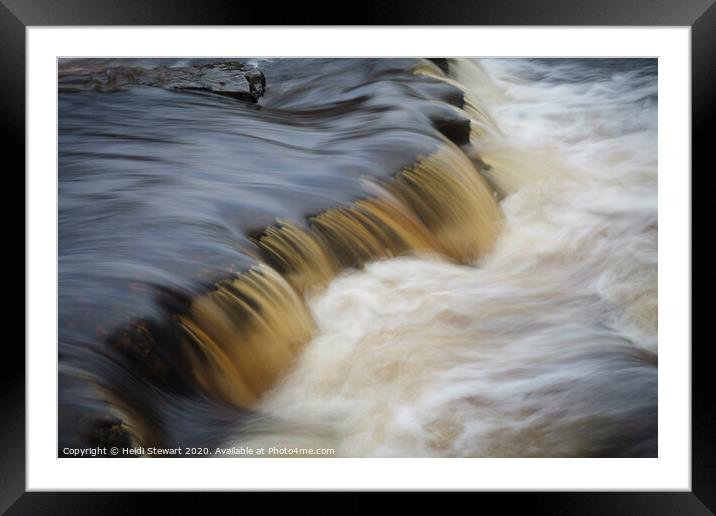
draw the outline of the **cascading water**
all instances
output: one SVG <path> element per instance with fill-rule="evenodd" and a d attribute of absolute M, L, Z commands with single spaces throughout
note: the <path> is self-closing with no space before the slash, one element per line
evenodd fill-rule
<path fill-rule="evenodd" d="M 339 456 L 656 456 L 657 349 L 656 60 L 544 60 L 506 59 L 437 61 L 379 60 L 188 60 L 182 61 L 70 60 L 60 65 L 60 444 L 113 443 L 167 446 L 330 448 Z"/>

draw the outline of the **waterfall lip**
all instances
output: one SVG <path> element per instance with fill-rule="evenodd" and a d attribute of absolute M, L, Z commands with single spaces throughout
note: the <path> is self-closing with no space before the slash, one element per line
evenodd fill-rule
<path fill-rule="evenodd" d="M 311 236 L 295 226 L 289 221 L 278 221 L 276 225 L 270 226 L 261 232 L 255 234 L 255 243 L 265 252 L 270 253 L 277 248 L 267 244 L 267 239 L 276 234 L 280 238 L 288 231 L 292 231 L 300 238 L 308 239 L 315 246 L 308 254 L 298 255 L 299 259 L 303 256 L 312 260 L 319 259 L 319 264 L 313 273 L 304 272 L 303 274 L 317 274 L 313 280 L 306 281 L 292 277 L 291 262 L 286 257 L 282 258 L 280 254 L 263 255 L 269 265 L 260 263 L 249 267 L 245 272 L 241 272 L 232 278 L 227 278 L 217 282 L 214 287 L 205 294 L 197 297 L 191 302 L 192 307 L 208 299 L 206 296 L 212 297 L 226 292 L 233 303 L 243 304 L 248 310 L 257 310 L 254 317 L 246 311 L 248 329 L 241 329 L 237 326 L 231 333 L 240 340 L 255 331 L 255 321 L 260 320 L 261 307 L 269 307 L 268 303 L 259 297 L 255 298 L 252 302 L 256 302 L 252 309 L 246 303 L 251 301 L 252 297 L 236 297 L 237 293 L 241 291 L 245 282 L 252 283 L 251 277 L 264 276 L 270 279 L 271 284 L 280 285 L 283 292 L 282 296 L 287 295 L 294 300 L 288 301 L 293 306 L 280 313 L 284 316 L 291 314 L 304 318 L 303 326 L 311 327 L 313 323 L 311 318 L 299 297 L 303 292 L 312 292 L 324 285 L 335 275 L 339 273 L 342 269 L 360 266 L 369 261 L 404 254 L 411 254 L 415 252 L 428 253 L 434 252 L 452 259 L 468 263 L 475 259 L 474 250 L 465 255 L 461 249 L 448 247 L 435 241 L 435 232 L 428 227 L 421 229 L 422 236 L 417 232 L 414 237 L 425 240 L 416 247 L 409 243 L 403 252 L 397 250 L 387 255 L 380 254 L 382 245 L 394 244 L 398 242 L 395 233 L 372 251 L 366 248 L 366 254 L 356 262 L 352 257 L 349 262 L 341 264 L 341 260 L 331 256 L 330 246 L 324 250 L 319 249 L 328 243 L 324 240 L 326 233 L 320 232 Z M 250 410 L 256 404 L 259 394 L 271 384 L 264 387 L 251 387 L 240 382 L 247 372 L 246 366 L 242 364 L 242 359 L 232 359 L 224 349 L 225 344 L 229 338 L 227 333 L 220 339 L 209 337 L 201 327 L 206 328 L 216 326 L 219 320 L 213 319 L 212 323 L 202 323 L 198 327 L 194 321 L 195 315 L 179 315 L 180 325 L 189 340 L 199 344 L 209 353 L 210 360 L 214 365 L 205 372 L 194 371 L 197 384 L 204 393 L 214 397 L 219 401 L 228 403 L 236 406 L 241 410 Z M 327 210 L 307 218 L 310 230 L 315 231 L 317 226 L 327 228 L 322 221 L 333 219 L 341 213 L 345 214 L 354 213 L 348 217 L 354 217 L 367 223 L 368 219 L 360 219 L 365 215 L 358 215 L 365 208 L 372 210 L 382 205 L 380 203 L 391 202 L 395 203 L 393 208 L 388 208 L 389 204 L 383 206 L 378 213 L 388 213 L 392 209 L 398 210 L 403 215 L 393 215 L 395 222 L 415 216 L 411 211 L 410 203 L 405 204 L 405 198 L 401 204 L 396 195 L 400 197 L 400 190 L 395 186 L 401 182 L 401 174 L 413 175 L 415 170 L 421 170 L 434 160 L 438 163 L 442 163 L 443 156 L 462 156 L 461 150 L 452 145 L 448 145 L 435 156 L 424 157 L 415 165 L 397 174 L 390 187 L 388 183 L 383 183 L 372 178 L 366 180 L 371 182 L 375 197 L 365 197 L 346 206 Z M 470 161 L 465 158 L 461 158 L 457 161 L 466 167 L 467 178 L 471 177 L 476 180 L 479 176 L 478 172 L 471 168 Z M 133 438 L 143 443 L 157 443 L 158 436 L 152 437 L 144 430 Z M 209 374 L 214 375 L 218 374 L 230 382 L 224 386 L 214 383 L 210 378 Z M 265 379 L 273 377 L 278 373 L 271 373 L 261 372 L 260 366 L 257 362 L 253 367 L 257 367 L 252 374 L 258 374 Z M 288 336 L 289 339 L 294 339 L 297 344 L 306 342 L 310 337 L 310 333 L 306 333 L 302 336 Z M 439 178 L 442 172 L 448 178 L 452 172 L 448 169 L 437 168 L 434 177 Z M 128 428 L 137 429 L 146 427 L 146 423 L 137 422 L 129 423 Z M 263 333 L 258 333 L 264 341 L 277 343 L 276 337 L 269 337 Z M 403 231 L 412 231 L 412 224 L 420 224 L 419 217 L 408 225 L 403 227 Z M 486 221 L 488 225 L 497 222 L 499 210 L 495 210 L 493 221 Z M 192 358 L 190 362 L 201 363 L 197 355 L 191 354 Z M 465 201 L 464 207 L 468 207 L 476 199 L 471 198 Z M 264 296 L 252 287 L 248 290 L 255 295 Z M 101 390 L 111 390 L 111 385 L 102 384 Z M 279 270 L 286 267 L 290 268 L 281 273 L 275 273 L 277 265 Z M 494 202 L 490 193 L 483 200 Z M 311 261 L 299 262 L 301 266 L 310 265 Z M 189 308 L 187 314 L 191 313 L 194 308 Z M 227 320 L 221 324 L 230 324 Z M 135 322 L 140 326 L 145 323 Z M 135 416 L 129 420 L 137 420 Z M 432 208 L 440 209 L 439 205 Z M 233 369 L 240 366 L 242 369 Z M 127 405 L 121 402 L 120 406 Z M 290 344 L 290 348 L 296 344 Z M 304 316 L 300 315 L 303 310 Z"/>
<path fill-rule="evenodd" d="M 488 189 L 473 164 L 452 141 L 465 144 L 467 135 L 453 136 L 453 126 L 462 130 L 468 121 L 453 104 L 454 91 L 443 82 L 422 78 L 412 86 L 390 92 L 390 64 L 375 81 L 368 81 L 363 87 L 391 93 L 407 90 L 416 96 L 409 101 L 429 113 L 413 121 L 412 133 L 423 137 L 423 155 L 396 167 L 398 173 L 358 176 L 365 193 L 295 220 L 278 215 L 270 224 L 245 231 L 247 259 L 223 275 L 208 264 L 201 269 L 202 279 L 185 293 L 174 292 L 165 285 L 137 282 L 134 292 L 145 292 L 151 304 L 160 299 L 150 318 L 134 317 L 120 322 L 113 328 L 101 320 L 96 332 L 103 343 L 93 348 L 102 364 L 93 374 L 90 367 L 84 379 L 89 387 L 83 396 L 94 400 L 111 399 L 112 413 L 125 413 L 125 434 L 116 434 L 115 439 L 167 445 L 167 427 L 155 418 L 182 399 L 211 399 L 212 405 L 229 407 L 239 417 L 256 404 L 258 397 L 291 362 L 301 344 L 309 340 L 313 323 L 302 296 L 314 292 L 345 268 L 361 266 L 367 261 L 416 252 L 441 254 L 455 260 L 470 260 L 486 249 L 476 247 L 477 241 L 463 244 L 447 226 L 456 222 L 459 209 L 469 213 L 480 191 Z M 160 74 L 161 86 L 174 88 L 187 70 L 180 68 L 155 72 L 122 68 L 111 71 L 109 85 L 114 88 L 123 76 L 128 84 L 152 85 L 152 74 Z M 387 100 L 356 96 L 341 105 L 346 111 L 364 106 L 372 114 L 391 113 Z M 63 354 L 65 376 L 82 367 L 84 342 Z M 270 105 L 280 93 L 262 76 L 254 79 L 269 87 L 260 93 L 272 96 L 256 115 L 269 118 L 278 112 Z M 138 144 L 180 141 L 141 134 L 125 139 L 110 131 L 111 142 Z M 81 267 L 75 267 L 68 254 L 62 256 L 61 286 L 70 284 L 69 271 L 85 274 Z M 299 116 L 339 116 L 334 107 L 325 109 L 291 110 Z M 478 201 L 494 205 L 485 229 L 501 217 L 491 194 Z M 404 131 L 398 124 L 391 128 L 384 124 L 375 134 Z M 478 238 L 487 239 L 478 245 L 489 247 L 494 236 L 491 229 Z M 156 393 L 141 403 L 137 401 L 143 389 Z M 393 141 L 389 138 L 379 153 L 388 156 Z M 73 328 L 76 317 L 64 318 L 66 328 Z M 72 157 L 61 144 L 60 151 L 65 160 Z M 424 100 L 434 93 L 446 100 Z M 61 406 L 74 403 L 62 394 Z M 445 204 L 451 192 L 453 207 Z M 117 381 L 123 373 L 132 377 Z M 280 312 L 285 307 L 279 319 L 272 312 Z M 93 137 L 102 138 L 100 130 Z"/>
<path fill-rule="evenodd" d="M 94 248 L 81 238 L 88 225 L 61 227 L 60 235 L 75 237 L 74 245 L 60 243 L 60 442 L 79 439 L 166 447 L 178 444 L 219 445 L 232 435 L 255 443 L 267 437 L 313 437 L 325 445 L 338 442 L 348 427 L 343 454 L 410 454 L 410 448 L 430 455 L 537 454 L 549 449 L 569 455 L 589 454 L 579 441 L 578 425 L 594 424 L 594 453 L 627 453 L 609 438 L 624 413 L 642 414 L 640 422 L 624 426 L 636 441 L 651 431 L 658 352 L 650 321 L 656 317 L 649 266 L 657 264 L 647 237 L 656 231 L 649 189 L 615 170 L 601 177 L 556 170 L 538 154 L 522 153 L 490 111 L 509 96 L 498 88 L 475 91 L 456 79 L 469 71 L 462 60 L 363 60 L 333 84 L 315 72 L 318 64 L 296 65 L 294 78 L 273 60 L 255 81 L 253 95 L 263 94 L 260 104 L 244 104 L 200 91 L 191 95 L 143 85 L 112 94 L 114 102 L 144 99 L 162 115 L 162 124 L 178 123 L 191 132 L 186 113 L 173 110 L 182 103 L 209 113 L 194 142 L 179 130 L 162 139 L 146 124 L 133 139 L 114 134 L 109 94 L 94 92 L 59 95 L 64 111 L 80 112 L 79 118 L 61 121 L 61 162 L 68 182 L 60 185 L 61 223 L 79 213 L 106 226 L 112 261 L 87 265 Z M 244 196 L 234 197 L 233 180 L 217 168 L 230 144 L 237 144 L 236 178 L 252 166 L 267 173 L 251 175 L 242 185 Z M 101 187 L 100 161 L 123 164 L 121 191 L 136 193 L 120 200 Z M 92 113 L 91 105 L 107 107 L 96 114 L 104 131 L 77 131 L 77 121 Z M 171 230 L 171 222 L 189 229 L 171 234 L 174 246 L 162 246 L 163 234 L 139 231 L 152 224 Z M 336 363 L 297 378 L 318 351 Z M 108 293 L 95 299 L 82 292 L 81 279 L 100 282 Z M 173 161 L 153 159 L 150 145 L 171 144 Z M 565 444 L 560 452 L 547 428 L 555 414 Z M 513 422 L 503 438 L 484 429 L 501 420 Z M 136 202 L 162 186 L 168 201 Z M 657 448 L 647 439 L 628 449 L 648 455 Z M 210 150 L 194 161 L 180 143 Z M 375 420 L 360 419 L 366 402 L 375 402 Z M 132 220 L 148 222 L 124 241 Z M 624 210 L 620 205 L 637 191 L 644 196 Z M 82 146 L 112 159 L 91 161 Z M 504 394 L 489 388 L 491 380 L 504 382 Z M 595 190 L 618 199 L 594 201 Z M 143 148 L 150 159 L 131 159 Z M 321 60 L 335 75 L 340 66 Z M 587 397 L 598 402 L 583 413 Z M 362 346 L 374 349 L 364 355 L 354 352 Z M 310 397 L 320 383 L 328 390 Z M 612 141 L 625 150 L 632 141 Z M 81 415 L 76 429 L 66 422 Z M 564 395 L 563 407 L 549 404 Z M 616 392 L 622 405 L 609 405 Z M 605 349 L 588 348 L 592 339 Z M 139 248 L 144 261 L 132 260 Z M 103 315 L 101 306 L 118 308 Z M 116 145 L 122 152 L 101 152 Z M 213 196 L 201 196 L 208 184 Z M 90 107 L 78 102 L 86 94 Z"/>

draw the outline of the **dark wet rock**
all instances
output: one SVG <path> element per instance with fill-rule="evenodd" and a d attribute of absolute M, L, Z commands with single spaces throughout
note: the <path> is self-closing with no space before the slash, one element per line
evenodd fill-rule
<path fill-rule="evenodd" d="M 134 85 L 159 87 L 169 89 L 200 91 L 226 96 L 244 101 L 255 102 L 265 93 L 265 77 L 261 71 L 239 62 L 226 62 L 180 67 L 159 66 L 151 69 L 132 66 L 120 66 L 83 70 L 70 67 L 60 68 L 58 83 L 60 94 L 79 91 L 123 91 Z"/>
<path fill-rule="evenodd" d="M 455 144 L 459 146 L 469 144 L 471 128 L 470 119 L 462 112 L 457 110 L 446 104 L 433 103 L 423 108 L 423 112 L 427 115 L 433 127 Z"/>
<path fill-rule="evenodd" d="M 429 62 L 430 60 L 432 62 L 442 70 L 446 75 L 449 74 L 449 62 L 447 58 L 429 58 Z"/>
<path fill-rule="evenodd" d="M 132 409 L 132 418 L 146 422 L 141 435 L 148 442 L 206 444 L 237 421 L 236 410 L 208 396 L 196 382 L 184 346 L 190 346 L 182 321 L 190 301 L 215 289 L 219 279 L 227 279 L 267 258 L 256 242 L 266 228 L 284 220 L 302 228 L 311 216 L 369 195 L 366 178 L 381 182 L 443 147 L 446 138 L 462 146 L 469 138 L 469 120 L 456 109 L 463 105 L 461 90 L 434 77 L 413 73 L 424 61 L 407 59 L 272 59 L 250 64 L 233 60 L 123 60 L 61 60 L 59 76 L 59 322 L 61 366 L 69 377 L 87 376 L 88 380 L 60 383 L 61 445 L 70 447 L 84 443 L 125 443 L 127 438 L 108 407 L 89 386 L 90 381 Z M 88 417 L 78 425 L 79 414 Z M 260 99 L 262 110 L 252 104 Z"/>
<path fill-rule="evenodd" d="M 264 74 L 258 69 L 254 69 L 252 70 L 248 70 L 244 75 L 249 85 L 250 91 L 251 94 L 258 98 L 263 96 L 266 86 L 266 82 Z"/>

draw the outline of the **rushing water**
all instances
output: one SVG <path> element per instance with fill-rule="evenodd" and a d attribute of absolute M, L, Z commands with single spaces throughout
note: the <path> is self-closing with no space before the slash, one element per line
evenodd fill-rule
<path fill-rule="evenodd" d="M 60 64 L 60 446 L 86 443 L 221 446 L 326 447 L 343 456 L 655 456 L 657 451 L 657 267 L 656 60 L 499 59 L 450 61 L 448 77 L 434 64 L 421 60 L 221 60 L 69 60 Z"/>

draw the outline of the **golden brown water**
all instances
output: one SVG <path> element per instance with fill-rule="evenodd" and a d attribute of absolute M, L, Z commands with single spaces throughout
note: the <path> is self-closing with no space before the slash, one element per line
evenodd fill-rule
<path fill-rule="evenodd" d="M 456 263 L 468 264 L 489 252 L 498 233 L 501 216 L 493 191 L 470 160 L 453 144 L 446 143 L 437 153 L 402 171 L 392 179 L 375 185 L 376 195 L 311 217 L 305 230 L 289 222 L 267 228 L 257 240 L 277 268 L 262 264 L 219 284 L 217 289 L 193 301 L 190 310 L 178 318 L 184 335 L 181 345 L 196 382 L 209 397 L 220 399 L 242 408 L 251 409 L 262 394 L 286 372 L 305 343 L 311 338 L 314 324 L 305 303 L 304 294 L 317 291 L 347 267 L 359 267 L 370 261 L 417 253 L 438 255 Z M 146 442 L 148 437 L 138 435 L 140 442 Z"/>
<path fill-rule="evenodd" d="M 336 447 L 343 456 L 555 456 L 653 453 L 656 290 L 652 267 L 652 163 L 632 163 L 615 149 L 611 174 L 590 165 L 616 145 L 596 139 L 585 173 L 565 169 L 549 145 L 523 145 L 513 137 L 548 127 L 557 105 L 555 139 L 579 157 L 579 139 L 560 127 L 574 112 L 551 100 L 549 89 L 520 101 L 549 112 L 532 125 L 509 97 L 522 91 L 492 84 L 482 68 L 466 61 L 453 62 L 450 77 L 425 60 L 268 60 L 265 95 L 240 103 L 233 91 L 213 95 L 211 88 L 227 74 L 253 69 L 254 64 L 202 64 L 193 84 L 154 80 L 154 72 L 119 67 L 122 83 L 102 85 L 104 63 L 72 65 L 60 79 L 60 440 L 73 445 L 218 446 L 227 443 L 273 445 L 279 441 Z M 635 137 L 635 157 L 650 156 L 650 119 Z M 181 63 L 170 76 L 192 77 L 197 63 Z M 635 191 L 620 183 L 640 174 Z M 613 401 L 634 394 L 627 407 Z M 590 424 L 592 440 L 578 429 Z M 578 87 L 569 99 L 581 103 Z M 504 109 L 494 118 L 488 106 Z M 618 224 L 609 218 L 626 210 Z M 651 77 L 641 86 L 649 95 Z M 626 435 L 623 447 L 613 436 Z M 567 404 L 571 417 L 559 416 Z"/>

